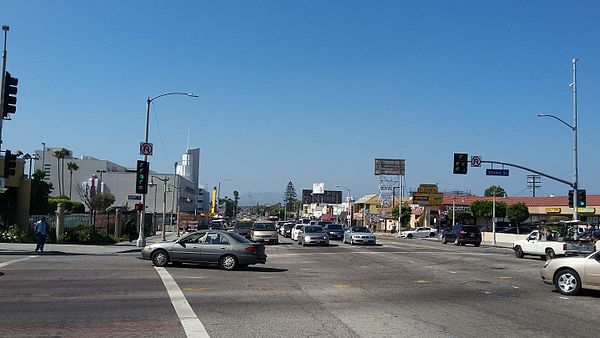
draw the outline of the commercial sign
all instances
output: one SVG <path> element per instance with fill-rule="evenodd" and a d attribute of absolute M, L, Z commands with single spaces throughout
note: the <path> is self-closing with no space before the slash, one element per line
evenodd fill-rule
<path fill-rule="evenodd" d="M 423 193 L 438 193 L 438 189 L 437 185 L 433 184 L 420 184 L 418 188 L 418 192 Z"/>
<path fill-rule="evenodd" d="M 587 207 L 583 208 L 577 208 L 578 213 L 595 213 L 595 208 L 591 207 Z"/>
<path fill-rule="evenodd" d="M 325 190 L 320 194 L 313 194 L 312 190 L 306 189 L 302 189 L 302 204 L 342 204 L 342 191 L 331 191 Z"/>
<path fill-rule="evenodd" d="M 390 206 L 393 198 L 392 196 L 393 194 L 393 188 L 390 184 L 386 184 L 382 183 L 379 187 L 380 187 L 380 204 L 385 207 L 386 207 Z"/>
<path fill-rule="evenodd" d="M 545 208 L 545 212 L 548 213 L 559 213 L 561 212 L 561 208 Z"/>
<path fill-rule="evenodd" d="M 405 175 L 405 159 L 375 159 L 375 175 Z"/>
<path fill-rule="evenodd" d="M 314 183 L 313 185 L 313 189 L 312 193 L 315 194 L 323 194 L 324 192 L 324 183 Z"/>

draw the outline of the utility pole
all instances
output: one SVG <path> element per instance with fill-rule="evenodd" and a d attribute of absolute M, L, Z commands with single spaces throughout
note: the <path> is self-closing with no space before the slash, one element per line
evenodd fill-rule
<path fill-rule="evenodd" d="M 527 186 L 532 189 L 532 197 L 536 197 L 536 188 L 540 188 L 541 186 L 541 184 L 540 180 L 541 176 L 539 175 L 527 175 Z"/>

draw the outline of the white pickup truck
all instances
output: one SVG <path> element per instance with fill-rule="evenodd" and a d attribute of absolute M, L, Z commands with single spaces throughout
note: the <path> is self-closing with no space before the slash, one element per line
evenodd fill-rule
<path fill-rule="evenodd" d="M 514 242 L 513 247 L 516 257 L 521 258 L 525 255 L 534 255 L 539 256 L 543 259 L 551 259 L 557 256 L 561 256 L 582 254 L 591 253 L 595 251 L 594 245 L 589 243 L 571 242 L 553 240 L 549 240 L 542 234 L 538 230 L 534 230 L 523 239 Z"/>

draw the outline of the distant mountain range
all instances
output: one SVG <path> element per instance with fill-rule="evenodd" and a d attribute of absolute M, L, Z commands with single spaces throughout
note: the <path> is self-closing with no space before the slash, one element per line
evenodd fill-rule
<path fill-rule="evenodd" d="M 265 192 L 259 193 L 244 193 L 240 194 L 240 198 L 239 205 L 242 206 L 256 206 L 258 202 L 261 205 L 270 204 L 283 203 L 283 193 Z"/>

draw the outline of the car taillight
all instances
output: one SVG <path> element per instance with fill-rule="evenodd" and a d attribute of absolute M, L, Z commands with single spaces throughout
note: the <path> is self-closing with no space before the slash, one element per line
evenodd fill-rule
<path fill-rule="evenodd" d="M 249 246 L 251 247 L 247 247 L 246 246 L 245 251 L 253 253 L 256 253 L 257 251 L 257 247 L 253 246 Z"/>
<path fill-rule="evenodd" d="M 459 233 L 462 235 L 464 235 L 466 232 L 463 230 L 462 229 Z"/>

